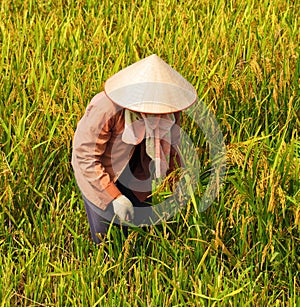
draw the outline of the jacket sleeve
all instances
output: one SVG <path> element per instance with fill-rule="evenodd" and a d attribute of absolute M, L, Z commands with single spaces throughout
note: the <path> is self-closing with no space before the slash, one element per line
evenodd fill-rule
<path fill-rule="evenodd" d="M 74 136 L 73 147 L 73 155 L 72 162 L 78 184 L 81 189 L 79 181 L 85 186 L 88 185 L 87 191 L 92 191 L 92 198 L 101 209 L 105 209 L 112 200 L 121 194 L 102 164 L 102 157 L 105 152 L 107 144 L 110 140 L 112 131 L 116 117 L 115 110 L 109 103 L 99 103 L 100 97 L 95 96 L 89 105 L 83 117 L 79 122 Z M 88 198 L 89 198 L 89 195 L 84 195 Z"/>

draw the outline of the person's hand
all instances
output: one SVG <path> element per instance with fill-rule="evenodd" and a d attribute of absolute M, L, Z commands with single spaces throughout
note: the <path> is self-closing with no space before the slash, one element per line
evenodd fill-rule
<path fill-rule="evenodd" d="M 126 196 L 122 195 L 112 201 L 113 209 L 114 209 L 114 213 L 118 216 L 121 221 L 129 221 L 133 220 L 134 216 L 134 210 L 133 205 L 129 199 Z"/>

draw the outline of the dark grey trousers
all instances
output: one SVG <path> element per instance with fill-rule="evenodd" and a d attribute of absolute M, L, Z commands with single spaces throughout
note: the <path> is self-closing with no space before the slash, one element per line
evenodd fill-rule
<path fill-rule="evenodd" d="M 101 241 L 98 235 L 105 236 L 111 223 L 113 215 L 111 214 L 107 214 L 106 218 L 102 216 L 106 214 L 102 214 L 100 209 L 99 209 L 93 204 L 89 201 L 83 196 L 84 204 L 88 220 L 90 227 L 91 234 L 93 241 L 98 245 Z M 125 195 L 132 202 L 134 207 L 144 207 L 148 213 L 146 213 L 147 217 L 151 219 L 152 213 L 152 209 L 150 204 L 151 202 L 151 197 L 147 198 L 147 202 L 140 202 L 137 198 L 133 193 L 133 192 L 122 185 L 117 181 L 116 185 L 123 195 Z M 114 227 L 119 227 L 122 232 L 126 238 L 128 235 L 128 226 L 121 226 L 113 223 Z M 136 217 L 135 225 L 139 225 L 138 217 Z M 111 207 L 109 211 L 112 211 Z"/>

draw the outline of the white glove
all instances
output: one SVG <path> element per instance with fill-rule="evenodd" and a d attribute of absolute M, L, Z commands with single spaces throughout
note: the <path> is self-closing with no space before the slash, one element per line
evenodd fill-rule
<path fill-rule="evenodd" d="M 134 210 L 133 205 L 129 199 L 126 196 L 122 195 L 112 201 L 113 209 L 114 209 L 114 213 L 118 216 L 121 221 L 129 221 L 133 220 L 134 216 Z"/>

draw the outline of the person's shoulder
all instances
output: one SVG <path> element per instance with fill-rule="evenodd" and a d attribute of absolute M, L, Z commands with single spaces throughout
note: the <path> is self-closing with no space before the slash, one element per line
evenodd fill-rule
<path fill-rule="evenodd" d="M 94 107 L 99 111 L 100 111 L 104 113 L 114 113 L 114 114 L 119 111 L 120 107 L 112 102 L 107 96 L 104 91 L 102 91 L 94 96 L 91 101 L 89 105 L 90 106 Z"/>

